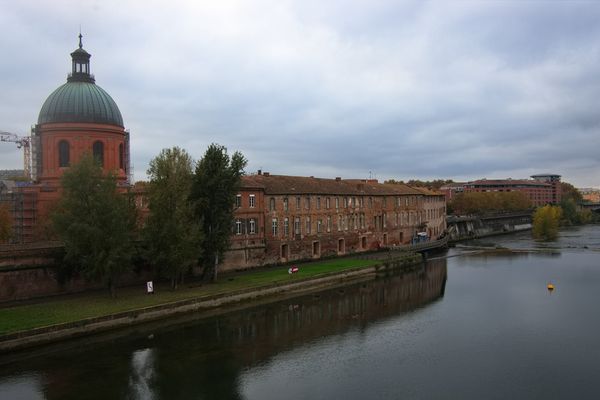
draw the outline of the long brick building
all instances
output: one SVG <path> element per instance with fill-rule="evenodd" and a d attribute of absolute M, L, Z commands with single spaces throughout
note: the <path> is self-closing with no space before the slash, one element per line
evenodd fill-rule
<path fill-rule="evenodd" d="M 533 175 L 531 179 L 483 179 L 462 183 L 455 183 L 442 186 L 440 189 L 446 196 L 446 200 L 449 201 L 457 194 L 465 192 L 522 192 L 528 197 L 533 206 L 542 206 L 548 204 L 558 204 L 561 200 L 561 182 L 560 175 L 552 174 L 540 174 L 538 175 Z"/>
<path fill-rule="evenodd" d="M 400 184 L 381 184 L 375 180 L 341 179 L 273 175 L 259 172 L 255 175 L 243 176 L 242 187 L 236 199 L 236 210 L 232 228 L 231 248 L 226 257 L 224 268 L 241 268 L 275 263 L 345 254 L 410 243 L 420 233 L 434 239 L 441 235 L 446 227 L 445 217 L 446 211 L 445 197 L 442 193 Z"/>

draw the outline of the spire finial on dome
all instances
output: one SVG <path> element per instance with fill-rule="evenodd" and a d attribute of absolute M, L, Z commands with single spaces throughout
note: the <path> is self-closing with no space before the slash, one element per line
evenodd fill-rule
<path fill-rule="evenodd" d="M 79 48 L 82 49 L 82 41 L 81 26 L 80 28 L 80 32 L 78 38 L 79 36 Z"/>

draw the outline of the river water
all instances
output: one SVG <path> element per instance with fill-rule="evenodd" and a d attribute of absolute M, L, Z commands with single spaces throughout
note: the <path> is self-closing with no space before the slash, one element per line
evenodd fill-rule
<path fill-rule="evenodd" d="M 433 259 L 411 271 L 389 275 L 335 289 L 204 319 L 191 316 L 0 357 L 0 399 L 259 399 L 600 399 L 600 225 L 563 230 L 558 242 L 537 244 L 525 233 L 487 239 L 470 245 L 533 249 L 537 252 L 473 254 L 472 249 L 461 246 L 450 250 L 447 258 Z M 550 293 L 545 285 L 553 283 L 556 289 Z"/>

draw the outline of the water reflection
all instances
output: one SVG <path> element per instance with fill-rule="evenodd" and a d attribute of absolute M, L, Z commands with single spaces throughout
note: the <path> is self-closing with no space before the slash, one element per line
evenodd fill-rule
<path fill-rule="evenodd" d="M 443 296 L 447 277 L 446 259 L 432 261 L 409 272 L 398 273 L 313 294 L 203 320 L 189 320 L 176 325 L 165 326 L 152 332 L 140 330 L 132 337 L 113 339 L 107 342 L 92 344 L 85 348 L 56 352 L 0 367 L 0 394 L 9 389 L 13 395 L 5 398 L 18 398 L 13 393 L 31 393 L 39 382 L 23 385 L 22 390 L 9 384 L 11 380 L 33 373 L 44 377 L 40 391 L 46 399 L 116 398 L 142 399 L 217 398 L 240 399 L 240 376 L 245 370 L 268 364 L 274 356 L 323 338 L 343 333 L 351 329 L 364 330 L 370 324 L 426 305 Z"/>
<path fill-rule="evenodd" d="M 154 359 L 155 357 L 154 350 L 150 348 L 145 348 L 147 349 L 138 350 L 133 353 L 131 361 L 131 373 L 129 381 L 129 391 L 131 399 L 154 399 L 152 387 L 152 383 L 154 376 L 155 366 Z"/>
<path fill-rule="evenodd" d="M 40 378 L 37 374 L 23 374 L 17 377 L 11 377 L 0 380 L 0 399 L 23 400 L 29 400 L 44 399 L 43 395 L 42 386 Z"/>

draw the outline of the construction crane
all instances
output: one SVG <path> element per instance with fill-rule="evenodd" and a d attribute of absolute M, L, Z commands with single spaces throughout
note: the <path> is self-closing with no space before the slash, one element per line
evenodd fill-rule
<path fill-rule="evenodd" d="M 0 131 L 0 142 L 9 142 L 16 143 L 18 149 L 23 148 L 24 154 L 24 173 L 27 178 L 31 178 L 31 137 L 22 137 L 12 133 L 3 131 Z"/>

